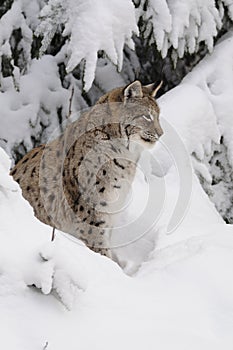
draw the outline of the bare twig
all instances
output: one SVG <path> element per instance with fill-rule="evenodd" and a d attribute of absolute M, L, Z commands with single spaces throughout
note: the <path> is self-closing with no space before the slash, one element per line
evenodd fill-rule
<path fill-rule="evenodd" d="M 52 241 L 54 241 L 55 237 L 55 227 L 53 227 L 52 232 L 51 242 Z"/>
<path fill-rule="evenodd" d="M 70 118 L 72 111 L 71 109 L 72 103 L 74 92 L 74 87 L 72 87 L 71 94 L 69 102 L 69 106 L 68 115 L 66 117 L 68 120 Z"/>
<path fill-rule="evenodd" d="M 140 67 L 137 67 L 135 71 L 135 80 L 138 80 L 140 75 Z"/>
<path fill-rule="evenodd" d="M 44 350 L 48 349 L 48 343 L 49 345 L 48 341 L 47 341 L 44 346 L 43 349 Z"/>

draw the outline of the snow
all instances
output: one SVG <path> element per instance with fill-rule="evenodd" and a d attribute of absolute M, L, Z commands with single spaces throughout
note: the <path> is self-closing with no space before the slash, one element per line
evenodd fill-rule
<path fill-rule="evenodd" d="M 233 280 L 232 275 L 233 253 L 233 226 L 225 223 L 206 194 L 193 170 L 190 154 L 195 154 L 196 161 L 200 166 L 205 156 L 211 153 L 220 136 L 219 121 L 220 116 L 210 97 L 192 74 L 180 85 L 158 100 L 162 111 L 161 120 L 165 133 L 159 144 L 149 152 L 145 152 L 140 162 L 127 209 L 119 218 L 118 228 L 113 238 L 115 256 L 121 266 L 107 258 L 91 251 L 81 242 L 62 232 L 56 232 L 55 241 L 51 242 L 52 229 L 41 223 L 34 217 L 32 209 L 22 196 L 19 187 L 8 174 L 11 162 L 4 151 L 0 149 L 0 301 L 1 347 L 8 350 L 46 349 L 50 350 L 77 349 L 149 349 L 186 349 L 201 350 L 222 348 L 231 350 L 233 339 L 232 331 L 233 317 Z M 32 77 L 43 82 L 43 74 L 49 74 L 53 63 L 52 58 L 44 58 L 48 64 L 45 68 L 43 59 L 35 63 L 35 71 L 31 68 Z M 54 77 L 51 81 L 54 91 L 54 101 L 58 101 L 63 92 Z M 197 74 L 202 77 L 210 70 L 209 65 Z M 30 102 L 33 107 L 36 101 L 32 93 Z M 52 76 L 56 76 L 55 67 Z"/>
<path fill-rule="evenodd" d="M 212 127 L 217 126 L 218 132 L 222 139 L 221 145 L 212 144 L 212 147 L 208 147 L 211 152 L 202 152 L 200 156 L 195 150 L 195 157 L 194 164 L 195 170 L 199 173 L 203 180 L 205 189 L 223 217 L 231 222 L 233 217 L 232 201 L 233 199 L 232 178 L 233 156 L 233 142 L 232 138 L 233 130 L 233 125 L 232 121 L 233 111 L 232 99 L 233 93 L 233 75 L 232 66 L 233 44 L 233 34 L 231 30 L 227 35 L 226 34 L 215 47 L 213 53 L 201 61 L 184 79 L 182 84 L 191 84 L 199 87 L 208 99 L 212 106 L 213 111 L 216 117 L 213 120 Z M 204 132 L 211 126 L 203 128 Z"/>
<path fill-rule="evenodd" d="M 47 54 L 46 50 L 51 50 L 49 46 L 56 33 L 63 35 L 66 39 L 62 45 L 63 59 L 67 72 L 73 72 L 78 65 L 80 77 L 86 91 L 90 89 L 96 76 L 96 68 L 100 57 L 104 56 L 108 62 L 114 64 L 118 71 L 122 70 L 123 64 L 128 55 L 127 50 L 134 48 L 134 34 L 139 35 L 139 29 L 143 38 L 149 41 L 148 45 L 155 44 L 165 59 L 169 49 L 173 50 L 172 56 L 175 62 L 178 57 L 182 58 L 185 52 L 192 54 L 198 51 L 200 44 L 204 43 L 211 53 L 213 49 L 214 39 L 217 35 L 218 31 L 222 28 L 225 12 L 233 19 L 233 7 L 230 0 L 219 0 L 216 6 L 215 0 L 151 0 L 147 1 L 143 0 L 134 2 L 130 0 L 100 0 L 96 2 L 89 0 L 69 0 L 65 2 L 60 0 L 15 0 L 9 10 L 2 16 L 0 26 L 0 58 L 7 57 L 14 70 L 13 75 L 17 83 L 17 76 L 26 72 L 30 63 L 32 54 L 37 57 L 38 53 L 34 46 L 39 43 L 32 40 L 34 35 L 43 37 L 39 55 Z M 22 37 L 18 44 L 13 34 L 14 30 L 20 30 Z M 15 48 L 19 56 L 15 62 L 13 58 Z M 132 61 L 131 68 L 137 69 Z M 139 24 L 143 21 L 143 25 Z"/>
<path fill-rule="evenodd" d="M 176 63 L 177 57 L 182 58 L 186 52 L 192 54 L 198 51 L 203 42 L 210 52 L 213 52 L 214 40 L 222 26 L 225 11 L 232 18 L 232 3 L 225 0 L 219 0 L 217 8 L 215 0 L 154 0 L 133 2 L 129 0 L 100 0 L 96 2 L 89 0 L 70 0 L 65 3 L 60 0 L 51 0 L 39 11 L 39 19 L 35 18 L 34 12 L 36 8 L 32 6 L 34 22 L 30 24 L 31 28 L 36 28 L 36 35 L 44 37 L 40 51 L 41 55 L 45 53 L 56 32 L 60 33 L 67 38 L 63 48 L 66 55 L 65 61 L 67 72 L 72 72 L 81 62 L 81 67 L 84 68 L 83 77 L 85 91 L 89 91 L 94 81 L 98 57 L 98 53 L 103 53 L 121 72 L 123 61 L 123 50 L 127 47 L 134 49 L 133 34 L 138 35 L 140 29 L 142 38 L 148 40 L 148 45 L 155 44 L 164 59 L 167 55 L 169 48 L 173 50 L 173 59 Z M 39 25 L 35 26 L 39 20 Z"/>
<path fill-rule="evenodd" d="M 219 0 L 217 8 L 214 0 L 151 0 L 147 1 L 141 1 L 138 9 L 136 9 L 137 18 L 143 18 L 144 36 L 150 40 L 150 44 L 155 43 L 163 58 L 165 58 L 170 48 L 174 49 L 173 56 L 175 62 L 177 57 L 182 58 L 185 52 L 192 54 L 198 51 L 199 45 L 204 42 L 210 52 L 212 52 L 214 44 L 214 39 L 217 35 L 218 31 L 222 26 L 222 21 L 225 10 L 228 13 L 230 18 L 232 18 L 232 3 L 229 1 Z"/>
<path fill-rule="evenodd" d="M 116 0 L 107 1 L 103 0 L 96 2 L 84 0 L 75 1 L 71 0 L 67 1 L 65 5 L 59 0 L 50 0 L 40 13 L 41 21 L 36 31 L 37 35 L 44 35 L 41 51 L 41 55 L 45 52 L 53 37 L 58 28 L 63 24 L 65 28 L 64 27 L 63 36 L 71 36 L 66 48 L 69 57 L 66 68 L 69 73 L 83 60 L 85 61 L 84 83 L 84 87 L 87 92 L 90 89 L 95 77 L 95 73 L 98 56 L 98 51 L 103 50 L 113 63 L 121 70 L 123 62 L 123 50 L 125 43 L 131 48 L 135 47 L 131 36 L 138 33 L 138 28 L 136 22 L 133 3 L 129 0 L 120 1 Z"/>
<path fill-rule="evenodd" d="M 233 110 L 232 102 L 233 86 L 232 75 L 233 77 L 232 68 L 233 42 L 233 33 L 231 32 L 217 44 L 213 53 L 211 56 L 205 58 L 188 76 L 184 78 L 184 83 L 194 84 L 198 86 L 203 90 L 213 106 L 217 119 L 218 126 L 222 136 L 223 136 L 228 147 L 228 158 L 232 166 L 233 164 L 233 142 L 232 138 L 233 128 L 232 120 Z"/>
<path fill-rule="evenodd" d="M 162 349 L 219 349 L 221 345 L 225 349 L 231 349 L 232 341 L 232 307 L 233 283 L 231 275 L 233 241 L 232 236 L 232 227 L 219 222 L 210 228 L 209 221 L 202 225 L 202 236 L 186 238 L 175 244 L 157 246 L 149 260 L 142 265 L 138 273 L 133 277 L 127 277 L 116 264 L 106 258 L 92 252 L 81 244 L 76 244 L 62 235 L 57 234 L 55 242 L 50 242 L 51 229 L 40 223 L 33 217 L 31 207 L 22 199 L 19 188 L 17 192 L 8 191 L 8 198 L 1 194 L 1 253 L 0 272 L 1 344 L 6 349 L 42 349 L 48 341 L 48 349 L 76 349 L 78 345 L 83 349 L 108 349 L 110 345 L 112 349 L 127 348 L 141 349 L 143 346 L 150 349 L 156 344 Z M 208 216 L 214 225 L 216 212 Z M 6 155 L 1 154 L 1 163 L 6 161 Z M 40 290 L 29 286 L 35 284 Z"/>
<path fill-rule="evenodd" d="M 69 91 L 62 87 L 55 58 L 51 56 L 47 55 L 39 60 L 33 60 L 27 74 L 20 77 L 18 81 L 18 92 L 15 88 L 11 77 L 3 78 L 0 95 L 1 111 L 1 122 L 0 139 L 3 140 L 6 136 L 6 130 L 10 130 L 7 134 L 7 142 L 4 146 L 9 155 L 16 145 L 24 143 L 27 152 L 33 147 L 32 136 L 36 139 L 42 134 L 46 125 L 47 129 L 42 138 L 45 141 L 53 130 L 58 127 L 59 123 L 57 116 L 57 109 L 66 106 L 65 114 L 68 111 L 67 102 L 70 96 Z M 18 127 L 11 127 L 16 124 Z"/>

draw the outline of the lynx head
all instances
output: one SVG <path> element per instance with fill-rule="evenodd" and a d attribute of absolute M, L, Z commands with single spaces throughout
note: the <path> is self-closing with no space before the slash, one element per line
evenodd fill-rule
<path fill-rule="evenodd" d="M 158 87 L 154 84 L 143 86 L 140 81 L 137 80 L 125 87 L 116 89 L 101 97 L 98 103 L 104 103 L 108 102 L 108 107 L 111 111 L 111 119 L 114 115 L 114 123 L 116 120 L 120 121 L 121 127 L 121 132 L 123 137 L 127 137 L 129 141 L 134 141 L 139 142 L 145 147 L 154 145 L 155 143 L 163 133 L 159 120 L 159 115 L 160 111 L 155 99 L 156 94 L 162 84 L 161 82 Z"/>

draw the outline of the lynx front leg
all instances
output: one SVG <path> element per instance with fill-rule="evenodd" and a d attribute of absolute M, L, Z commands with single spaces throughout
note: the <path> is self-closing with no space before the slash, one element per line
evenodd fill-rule
<path fill-rule="evenodd" d="M 112 260 L 113 260 L 112 255 L 111 249 L 109 248 L 98 248 L 92 247 L 94 248 L 89 248 L 91 249 L 95 252 L 105 256 L 111 259 Z"/>
<path fill-rule="evenodd" d="M 88 245 L 90 248 L 91 249 L 97 253 L 99 253 L 102 255 L 106 256 L 111 259 L 112 259 L 112 254 L 110 246 L 110 234 L 111 230 L 109 228 L 107 229 L 99 229 L 95 228 L 92 233 L 93 235 L 93 237 L 89 237 L 89 240 Z"/>
<path fill-rule="evenodd" d="M 112 259 L 112 254 L 110 246 L 110 237 L 111 229 L 102 227 L 96 226 L 98 224 L 93 222 L 93 224 L 89 224 L 85 223 L 85 225 L 84 225 L 80 223 L 74 235 L 75 236 L 82 240 L 90 249 L 97 253 L 99 253 Z"/>

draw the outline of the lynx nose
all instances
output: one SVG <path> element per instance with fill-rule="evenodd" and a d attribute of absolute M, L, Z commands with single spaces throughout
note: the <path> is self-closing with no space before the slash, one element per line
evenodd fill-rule
<path fill-rule="evenodd" d="M 155 132 L 157 137 L 160 138 L 163 134 L 164 133 L 161 127 L 160 126 L 156 127 L 156 128 Z"/>

